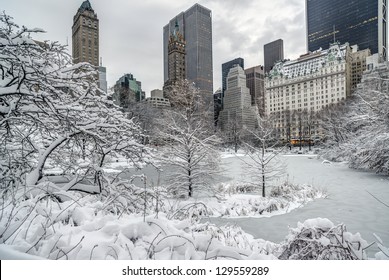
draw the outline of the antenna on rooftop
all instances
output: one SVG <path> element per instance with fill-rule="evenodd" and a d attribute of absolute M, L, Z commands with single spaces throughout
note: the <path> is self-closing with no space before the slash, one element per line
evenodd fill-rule
<path fill-rule="evenodd" d="M 333 43 L 337 42 L 336 41 L 335 29 L 335 25 L 333 25 L 333 34 L 334 42 Z"/>
<path fill-rule="evenodd" d="M 68 35 L 66 38 L 66 46 L 68 46 Z"/>
<path fill-rule="evenodd" d="M 102 57 L 100 57 L 100 66 L 104 66 L 102 64 Z"/>

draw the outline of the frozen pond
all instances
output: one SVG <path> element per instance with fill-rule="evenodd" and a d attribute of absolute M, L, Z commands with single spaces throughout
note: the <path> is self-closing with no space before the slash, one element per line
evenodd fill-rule
<path fill-rule="evenodd" d="M 253 236 L 278 243 L 284 239 L 288 233 L 288 226 L 296 227 L 298 221 L 303 221 L 307 219 L 320 217 L 329 219 L 335 224 L 344 223 L 348 231 L 354 233 L 359 232 L 366 241 L 371 242 L 376 241 L 372 233 L 379 235 L 386 246 L 389 246 L 389 209 L 371 196 L 369 192 L 382 201 L 389 205 L 389 178 L 372 173 L 353 170 L 341 163 L 323 164 L 321 160 L 303 155 L 284 156 L 288 164 L 289 181 L 301 184 L 307 183 L 326 190 L 328 194 L 328 198 L 316 200 L 287 214 L 265 218 L 214 219 L 211 220 L 219 225 L 229 222 L 236 223 Z M 240 160 L 234 157 L 224 158 L 229 177 L 238 181 L 241 177 L 240 172 L 242 165 Z M 377 250 L 374 245 L 373 251 Z"/>
<path fill-rule="evenodd" d="M 288 235 L 288 227 L 296 227 L 298 222 L 317 217 L 328 218 L 335 224 L 344 223 L 348 231 L 355 233 L 359 232 L 368 243 L 376 241 L 372 233 L 377 234 L 383 241 L 385 245 L 389 247 L 389 208 L 380 203 L 368 193 L 370 193 L 389 205 L 389 178 L 369 172 L 358 171 L 348 168 L 346 164 L 339 163 L 325 164 L 314 156 L 298 155 L 284 155 L 287 165 L 287 171 L 289 175 L 289 182 L 303 184 L 310 184 L 327 192 L 328 197 L 324 199 L 318 199 L 300 208 L 294 210 L 289 213 L 268 218 L 211 218 L 212 222 L 218 225 L 229 223 L 236 223 L 249 233 L 255 237 L 279 243 Z M 233 155 L 222 158 L 224 172 L 214 178 L 214 182 L 222 182 L 235 181 L 240 182 L 251 179 L 244 172 L 245 166 L 241 159 Z M 147 167 L 138 172 L 145 173 L 154 184 L 163 183 L 165 178 L 162 172 L 158 181 L 155 168 Z M 373 245 L 369 250 L 370 254 L 377 250 L 377 246 Z M 164 167 L 165 171 L 170 167 Z"/>

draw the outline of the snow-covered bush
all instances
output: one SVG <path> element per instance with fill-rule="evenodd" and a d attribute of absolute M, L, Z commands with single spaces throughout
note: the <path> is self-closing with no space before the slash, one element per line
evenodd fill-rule
<path fill-rule="evenodd" d="M 170 219 L 186 220 L 190 220 L 192 223 L 199 222 L 201 218 L 208 217 L 212 215 L 213 214 L 212 212 L 204 203 L 200 202 L 189 202 L 179 203 L 179 202 L 176 204 L 167 211 L 169 213 L 167 217 Z"/>
<path fill-rule="evenodd" d="M 270 197 L 280 198 L 280 197 L 284 198 L 289 201 L 308 201 L 318 197 L 325 197 L 326 195 L 324 191 L 314 188 L 313 186 L 304 184 L 304 185 L 293 184 L 287 181 L 280 185 L 272 188 L 270 193 Z"/>
<path fill-rule="evenodd" d="M 0 242 L 7 244 L 19 244 L 24 252 L 35 254 L 50 258 L 70 257 L 69 253 L 78 247 L 67 248 L 61 245 L 60 239 L 63 227 L 76 227 L 101 215 L 114 215 L 118 217 L 129 214 L 146 216 L 158 212 L 162 204 L 163 190 L 150 188 L 147 184 L 146 177 L 142 177 L 144 184 L 137 186 L 130 175 L 128 180 L 106 175 L 103 170 L 106 160 L 111 157 L 121 157 L 130 162 L 132 168 L 139 168 L 148 163 L 153 164 L 151 150 L 142 144 L 144 136 L 139 126 L 116 108 L 103 92 L 98 89 L 96 68 L 88 63 L 73 64 L 64 47 L 57 43 L 37 42 L 31 39 L 31 35 L 42 30 L 20 27 L 7 14 L 0 14 L 0 21 L 0 115 L 0 217 Z M 60 180 L 47 174 L 46 170 L 56 168 L 62 176 Z M 53 245 L 49 252 L 40 252 L 45 243 Z"/>
<path fill-rule="evenodd" d="M 361 237 L 359 233 L 353 234 L 347 231 L 345 225 L 341 224 L 335 226 L 332 222 L 327 219 L 318 218 L 316 219 L 309 219 L 302 223 L 298 223 L 297 228 L 292 228 L 286 240 L 279 249 L 278 259 L 311 260 L 349 260 L 366 259 L 367 257 L 364 249 L 370 245 Z"/>
<path fill-rule="evenodd" d="M 97 185 L 99 193 L 104 188 L 101 169 L 109 155 L 122 156 L 133 162 L 137 168 L 143 163 L 150 162 L 150 152 L 141 142 L 143 134 L 140 128 L 130 119 L 114 108 L 112 102 L 108 100 L 106 95 L 97 88 L 97 69 L 88 63 L 71 64 L 71 57 L 65 52 L 65 47 L 57 43 L 39 43 L 31 39 L 30 35 L 42 31 L 38 29 L 19 28 L 8 15 L 2 14 L 0 18 L 0 50 L 1 64 L 0 89 L 0 173 L 4 179 L 0 183 L 0 188 L 9 190 L 13 188 L 38 185 L 44 176 L 44 171 L 47 166 L 60 168 L 66 174 L 74 174 L 77 179 L 67 188 L 71 189 L 81 182 L 89 181 L 91 185 Z"/>
<path fill-rule="evenodd" d="M 372 170 L 378 173 L 388 175 L 389 173 L 389 110 L 389 102 L 388 79 L 387 71 L 373 71 L 364 75 L 361 85 L 351 97 L 346 102 L 330 106 L 323 111 L 321 124 L 326 138 L 321 154 L 326 158 L 333 161 L 348 161 L 350 167 L 358 169 Z"/>

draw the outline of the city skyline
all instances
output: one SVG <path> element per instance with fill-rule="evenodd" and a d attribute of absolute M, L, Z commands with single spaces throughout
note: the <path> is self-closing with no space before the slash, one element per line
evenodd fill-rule
<path fill-rule="evenodd" d="M 115 1 L 115 5 L 107 9 L 106 2 L 99 0 L 90 0 L 92 7 L 98 15 L 100 22 L 100 55 L 103 59 L 103 65 L 107 67 L 107 74 L 108 86 L 112 87 L 117 79 L 125 73 L 131 72 L 141 80 L 147 95 L 155 88 L 161 89 L 163 85 L 163 44 L 162 31 L 167 22 L 177 14 L 189 8 L 196 3 L 205 6 L 212 11 L 213 37 L 213 71 L 214 91 L 221 87 L 221 64 L 236 57 L 241 57 L 245 59 L 247 67 L 263 64 L 263 45 L 275 39 L 282 38 L 285 43 L 285 58 L 293 58 L 305 52 L 305 10 L 304 1 L 295 0 L 289 1 L 280 0 L 269 3 L 262 1 L 222 1 L 218 0 L 202 1 L 179 1 L 151 0 L 140 3 L 128 3 L 123 0 Z M 32 28 L 39 27 L 48 32 L 34 37 L 38 40 L 45 40 L 58 41 L 63 44 L 68 44 L 68 52 L 71 53 L 71 30 L 73 17 L 83 1 L 79 0 L 66 1 L 52 0 L 36 0 L 33 6 L 30 1 L 21 0 L 7 2 L 3 4 L 3 10 L 19 24 Z"/>

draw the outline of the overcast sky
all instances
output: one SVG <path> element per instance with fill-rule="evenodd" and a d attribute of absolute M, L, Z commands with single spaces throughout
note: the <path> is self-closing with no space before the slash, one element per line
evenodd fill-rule
<path fill-rule="evenodd" d="M 163 87 L 163 26 L 179 13 L 186 10 L 196 3 L 203 5 L 212 11 L 213 37 L 213 56 L 214 92 L 221 86 L 221 64 L 237 57 L 242 57 L 245 61 L 245 68 L 263 64 L 263 45 L 280 38 L 284 40 L 284 48 L 285 58 L 293 59 L 306 52 L 305 17 L 305 0 L 152 0 L 90 0 L 92 6 L 98 16 L 100 29 L 100 54 L 103 58 L 103 65 L 107 67 L 107 78 L 109 88 L 125 73 L 132 73 L 136 79 L 142 82 L 142 89 L 149 95 L 150 90 Z M 45 40 L 58 41 L 63 44 L 69 43 L 69 52 L 71 52 L 71 30 L 74 15 L 84 0 L 1 0 L 1 9 L 14 18 L 15 23 L 32 28 L 37 27 L 42 28 L 48 32 L 35 38 L 39 40 Z"/>

